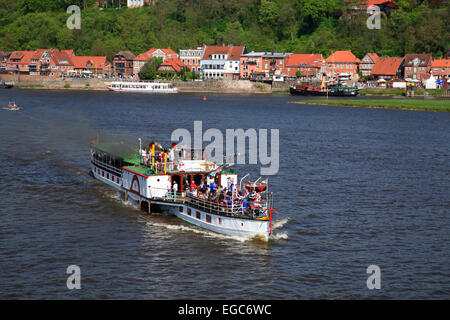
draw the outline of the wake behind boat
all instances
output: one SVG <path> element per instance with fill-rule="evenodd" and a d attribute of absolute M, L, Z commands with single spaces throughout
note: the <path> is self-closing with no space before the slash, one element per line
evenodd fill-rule
<path fill-rule="evenodd" d="M 121 92 L 133 92 L 156 93 L 177 93 L 178 89 L 171 84 L 173 83 L 165 82 L 160 82 L 138 81 L 134 82 L 128 81 L 119 81 L 115 82 L 112 82 L 108 88 L 110 91 Z"/>
<path fill-rule="evenodd" d="M 131 199 L 139 203 L 140 208 L 146 210 L 150 213 L 156 206 L 158 211 L 174 215 L 191 224 L 214 232 L 232 236 L 261 238 L 267 241 L 272 231 L 272 212 L 278 213 L 272 207 L 272 193 L 269 193 L 267 180 L 260 182 L 256 181 L 242 184 L 247 175 L 238 182 L 238 175 L 234 170 L 224 165 L 218 165 L 204 157 L 204 149 L 194 149 L 178 146 L 173 144 L 171 148 L 164 148 L 157 143 L 151 142 L 147 148 L 138 148 L 122 143 L 99 143 L 97 139 L 91 143 L 91 172 L 95 178 L 121 191 L 125 200 Z"/>

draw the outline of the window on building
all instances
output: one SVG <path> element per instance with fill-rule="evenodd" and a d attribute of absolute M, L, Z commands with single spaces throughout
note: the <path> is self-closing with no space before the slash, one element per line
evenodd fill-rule
<path fill-rule="evenodd" d="M 201 213 L 198 211 L 196 211 L 196 217 L 197 219 L 201 219 Z"/>

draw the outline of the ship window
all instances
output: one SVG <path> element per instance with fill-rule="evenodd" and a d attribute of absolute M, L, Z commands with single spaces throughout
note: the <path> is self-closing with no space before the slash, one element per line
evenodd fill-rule
<path fill-rule="evenodd" d="M 201 213 L 197 211 L 196 213 L 196 217 L 197 219 L 201 219 Z"/>
<path fill-rule="evenodd" d="M 183 212 L 183 207 L 179 207 L 179 212 Z"/>
<path fill-rule="evenodd" d="M 222 221 L 221 218 L 218 218 L 218 224 L 220 225 Z"/>
<path fill-rule="evenodd" d="M 187 208 L 187 213 L 190 217 L 191 215 L 191 209 L 189 208 Z"/>
<path fill-rule="evenodd" d="M 102 177 L 104 177 L 104 171 L 102 169 Z"/>
<path fill-rule="evenodd" d="M 210 215 L 206 215 L 206 221 L 207 223 L 211 223 L 211 216 Z"/>
<path fill-rule="evenodd" d="M 108 172 L 106 177 L 107 177 L 108 180 L 109 178 L 109 174 Z"/>

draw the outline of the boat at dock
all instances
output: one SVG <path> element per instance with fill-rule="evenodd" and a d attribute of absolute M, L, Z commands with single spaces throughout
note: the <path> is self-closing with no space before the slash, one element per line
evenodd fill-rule
<path fill-rule="evenodd" d="M 171 84 L 173 83 L 167 82 L 161 82 L 139 81 L 115 81 L 117 82 L 112 82 L 108 89 L 115 92 L 129 92 L 140 93 L 138 92 L 147 93 L 178 93 L 178 89 Z"/>
<path fill-rule="evenodd" d="M 7 83 L 3 81 L 0 81 L 0 88 L 5 89 L 9 89 L 13 87 L 13 84 Z"/>
<path fill-rule="evenodd" d="M 316 96 L 357 96 L 359 92 L 359 89 L 355 87 L 347 86 L 345 82 L 349 80 L 347 74 L 339 75 L 337 83 L 326 83 L 324 75 L 322 82 L 319 88 L 309 84 L 294 85 L 290 87 L 290 93 L 293 95 Z"/>
<path fill-rule="evenodd" d="M 142 148 L 141 144 L 137 148 L 122 143 L 99 143 L 98 140 L 91 142 L 91 172 L 95 178 L 120 191 L 125 200 L 132 200 L 139 204 L 140 208 L 150 213 L 155 210 L 174 216 L 201 228 L 225 235 L 251 238 L 255 237 L 267 241 L 272 231 L 272 213 L 278 214 L 272 206 L 272 200 L 273 194 L 268 192 L 268 180 L 248 182 L 243 185 L 243 181 L 248 175 L 244 176 L 238 183 L 238 174 L 231 168 L 225 164 L 217 164 L 206 157 L 203 149 L 193 149 L 173 144 L 170 148 L 164 148 L 156 142 L 149 142 L 148 147 Z"/>

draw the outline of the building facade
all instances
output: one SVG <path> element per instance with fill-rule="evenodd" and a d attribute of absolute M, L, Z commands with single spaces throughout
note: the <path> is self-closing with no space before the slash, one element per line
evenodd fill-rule
<path fill-rule="evenodd" d="M 363 76 L 368 77 L 372 74 L 372 70 L 379 57 L 376 53 L 367 53 L 361 60 L 360 64 L 359 65 L 359 69 L 362 75 Z"/>
<path fill-rule="evenodd" d="M 286 59 L 285 66 L 283 74 L 289 77 L 297 77 L 297 74 L 300 73 L 302 78 L 306 80 L 314 80 L 321 79 L 322 75 L 326 73 L 327 64 L 326 64 L 325 60 L 321 54 L 290 54 Z"/>
<path fill-rule="evenodd" d="M 360 61 L 351 51 L 336 51 L 329 56 L 326 60 L 327 66 L 327 72 L 328 78 L 333 79 L 337 79 L 338 75 L 348 74 L 353 82 L 357 81 L 359 77 L 358 76 L 358 68 Z"/>
<path fill-rule="evenodd" d="M 106 56 L 73 56 L 72 59 L 73 67 L 73 71 L 70 75 L 83 75 L 91 77 L 92 76 L 99 78 L 107 77 L 111 75 L 111 64 L 107 60 Z"/>
<path fill-rule="evenodd" d="M 246 47 L 244 46 L 231 46 L 206 46 L 200 64 L 200 70 L 202 73 L 204 79 L 230 79 L 235 80 L 239 79 L 240 73 L 240 57 L 245 53 Z"/>
<path fill-rule="evenodd" d="M 240 79 L 263 80 L 270 80 L 275 75 L 279 75 L 283 74 L 285 65 L 285 60 L 291 53 L 262 52 L 261 52 L 253 52 L 247 53 L 242 55 L 240 61 L 241 68 L 240 73 Z"/>
<path fill-rule="evenodd" d="M 201 67 L 201 63 L 200 63 L 203 56 L 206 45 L 202 47 L 198 47 L 197 49 L 184 49 L 179 51 L 179 58 L 188 69 L 192 72 L 200 72 Z"/>
<path fill-rule="evenodd" d="M 178 57 L 177 53 L 174 51 L 169 47 L 166 49 L 152 48 L 134 58 L 133 65 L 133 72 L 135 75 L 139 73 L 144 64 L 153 58 L 160 58 L 164 61 L 168 59 L 173 59 Z"/>
<path fill-rule="evenodd" d="M 386 80 L 403 79 L 403 71 L 404 57 L 380 57 L 374 65 L 371 73 L 371 77 L 378 80 L 382 79 Z"/>
<path fill-rule="evenodd" d="M 450 59 L 437 59 L 433 61 L 431 68 L 431 73 L 436 77 L 439 79 L 450 79 Z"/>
<path fill-rule="evenodd" d="M 122 77 L 131 77 L 135 74 L 134 71 L 134 59 L 136 58 L 134 54 L 129 51 L 120 51 L 114 56 L 113 61 L 113 72 L 115 76 Z"/>
<path fill-rule="evenodd" d="M 73 70 L 73 65 L 70 54 L 74 54 L 72 50 L 44 49 L 38 49 L 34 51 L 15 51 L 10 56 L 7 63 L 7 72 L 15 74 L 25 74 L 39 76 L 61 77 L 61 76 L 65 75 Z"/>
<path fill-rule="evenodd" d="M 407 54 L 404 59 L 405 60 L 404 67 L 404 77 L 422 81 L 424 76 L 430 73 L 431 67 L 433 63 L 433 59 L 431 54 Z"/>

